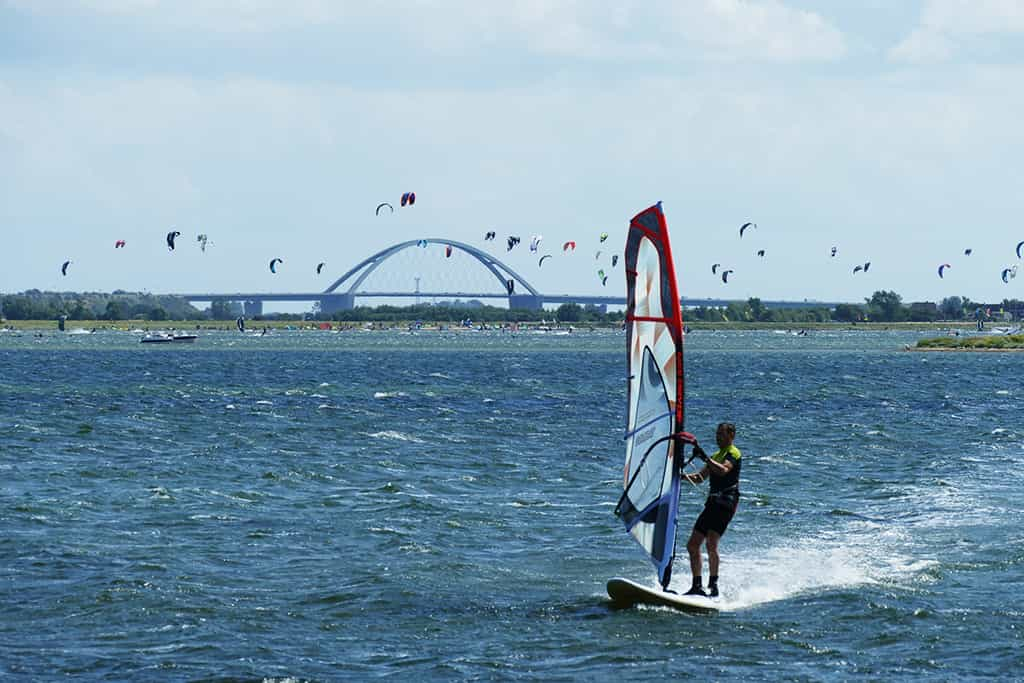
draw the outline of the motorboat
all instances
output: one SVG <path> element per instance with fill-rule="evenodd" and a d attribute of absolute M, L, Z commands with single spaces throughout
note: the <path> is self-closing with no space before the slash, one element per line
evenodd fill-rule
<path fill-rule="evenodd" d="M 198 337 L 197 335 L 185 334 L 173 335 L 165 333 L 155 334 L 147 335 L 140 340 L 140 343 L 154 343 L 158 344 L 175 343 L 194 343 Z"/>

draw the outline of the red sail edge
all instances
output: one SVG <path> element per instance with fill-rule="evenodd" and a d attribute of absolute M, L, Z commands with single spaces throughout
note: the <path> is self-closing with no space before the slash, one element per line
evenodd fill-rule
<path fill-rule="evenodd" d="M 683 349 L 685 334 L 672 254 L 666 218 L 660 201 L 654 205 L 636 214 L 630 221 L 630 230 L 639 230 L 649 239 L 657 244 L 661 262 L 662 284 L 662 295 L 663 320 L 669 329 L 676 347 L 676 385 L 675 410 L 675 432 L 683 432 L 685 423 L 685 391 Z M 626 315 L 628 321 L 635 319 L 643 321 L 644 317 L 634 318 L 628 309 Z M 627 262 L 627 270 L 631 266 Z"/>

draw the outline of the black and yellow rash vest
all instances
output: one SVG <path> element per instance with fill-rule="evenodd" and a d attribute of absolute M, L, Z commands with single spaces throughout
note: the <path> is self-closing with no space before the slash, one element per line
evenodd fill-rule
<path fill-rule="evenodd" d="M 719 450 L 709 457 L 720 464 L 730 459 L 733 468 L 725 475 L 721 476 L 710 475 L 709 490 L 711 495 L 728 490 L 738 491 L 738 487 L 741 465 L 741 451 L 734 445 L 730 445 L 728 448 Z"/>

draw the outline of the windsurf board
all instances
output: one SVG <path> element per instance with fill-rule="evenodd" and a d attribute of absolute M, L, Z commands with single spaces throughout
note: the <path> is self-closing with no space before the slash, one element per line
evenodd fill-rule
<path fill-rule="evenodd" d="M 640 604 L 669 607 L 685 611 L 703 613 L 714 613 L 720 610 L 719 599 L 696 595 L 686 595 L 667 592 L 657 588 L 650 588 L 625 578 L 612 578 L 607 583 L 607 592 L 614 606 L 620 608 L 630 607 Z"/>

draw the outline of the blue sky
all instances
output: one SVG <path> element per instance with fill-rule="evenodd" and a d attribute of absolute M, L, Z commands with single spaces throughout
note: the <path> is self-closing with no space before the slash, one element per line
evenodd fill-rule
<path fill-rule="evenodd" d="M 0 290 L 317 291 L 364 257 L 398 242 L 437 235 L 489 249 L 543 291 L 593 294 L 623 290 L 622 273 L 603 261 L 623 244 L 628 217 L 658 200 L 665 202 L 683 295 L 860 301 L 878 289 L 896 290 L 908 302 L 963 294 L 982 301 L 1024 296 L 1024 275 L 1004 285 L 1000 270 L 1019 262 L 1013 248 L 1024 236 L 1023 213 L 1024 3 L 1008 0 L 818 2 L 773 0 L 417 2 L 112 0 L 0 0 L 0 224 L 5 258 Z M 417 206 L 375 218 L 374 206 L 415 190 Z M 443 260 L 410 263 L 431 277 L 473 263 Z M 524 237 L 516 252 L 482 240 L 487 229 Z M 553 257 L 540 268 L 525 246 L 538 233 Z M 172 255 L 163 240 L 172 226 L 183 233 L 183 243 Z M 709 272 L 715 261 L 735 271 L 727 286 Z M 213 245 L 203 254 L 194 242 L 196 233 L 208 234 Z M 560 245 L 571 238 L 580 246 L 573 255 L 561 254 Z M 276 277 L 266 267 L 272 256 L 285 260 Z M 604 289 L 594 275 L 599 266 L 612 273 Z M 852 275 L 853 265 L 871 260 L 870 273 Z M 737 228 L 748 220 L 759 225 L 740 239 Z M 58 271 L 71 258 L 68 278 Z"/>

